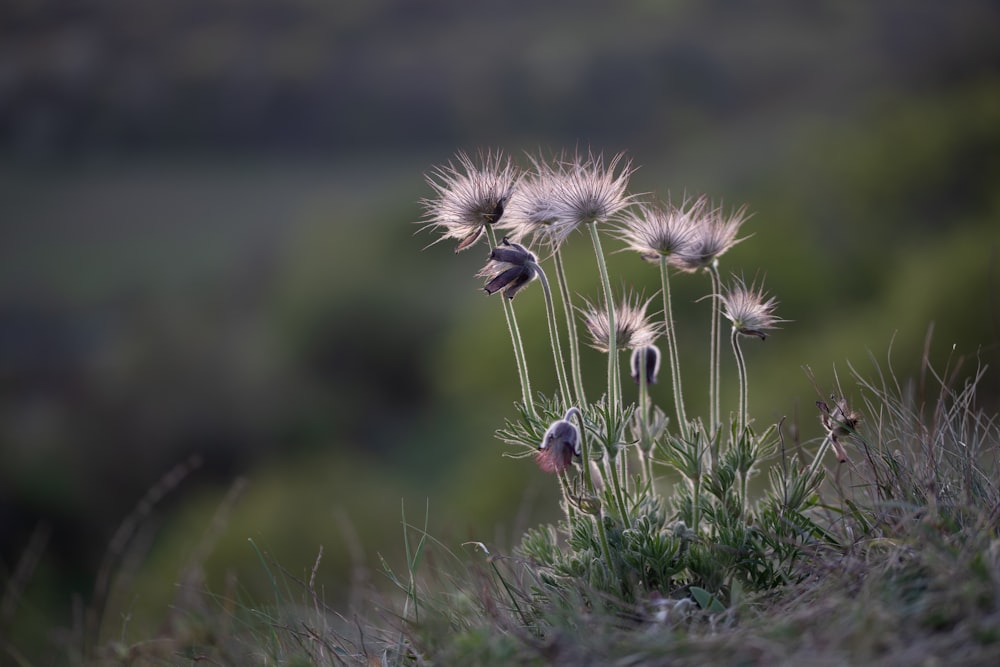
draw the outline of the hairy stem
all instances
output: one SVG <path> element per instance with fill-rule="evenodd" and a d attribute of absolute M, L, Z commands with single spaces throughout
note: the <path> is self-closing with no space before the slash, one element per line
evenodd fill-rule
<path fill-rule="evenodd" d="M 581 409 L 586 407 L 586 400 L 582 376 L 579 342 L 574 314 L 563 262 L 561 252 L 557 249 L 554 253 L 557 283 L 561 296 L 567 327 L 570 352 L 570 362 L 577 403 Z"/>
<path fill-rule="evenodd" d="M 552 347 L 557 379 L 564 403 L 568 406 L 572 401 L 569 383 L 566 373 L 561 345 L 558 333 L 555 309 L 550 285 L 544 272 L 537 263 L 531 262 L 530 266 L 536 271 L 543 290 L 550 339 L 550 343 Z"/>
<path fill-rule="evenodd" d="M 747 376 L 744 358 L 739 343 L 739 331 L 733 326 L 731 337 L 731 342 L 736 361 L 739 379 L 739 407 L 738 412 L 736 437 L 740 439 L 747 424 L 748 401 L 747 398 Z"/>
<path fill-rule="evenodd" d="M 615 310 L 607 267 L 596 223 L 588 223 L 589 228 L 598 264 L 605 300 L 609 330 L 608 343 L 608 405 L 610 410 L 620 410 L 620 397 L 617 392 L 618 382 L 618 359 L 616 333 Z"/>
<path fill-rule="evenodd" d="M 677 338 L 672 311 L 672 304 L 669 280 L 669 269 L 666 255 L 660 255 L 660 264 L 664 319 L 669 361 L 671 372 L 671 378 L 678 428 L 682 437 L 687 437 L 688 425 L 684 407 L 682 385 Z"/>
<path fill-rule="evenodd" d="M 720 372 L 721 340 L 719 304 L 719 297 L 721 293 L 721 282 L 718 270 L 717 261 L 713 261 L 708 268 L 711 279 L 711 305 L 712 309 L 711 318 L 710 347 L 710 378 L 709 387 L 710 413 L 709 432 L 713 437 L 720 425 Z"/>
<path fill-rule="evenodd" d="M 530 416 L 536 415 L 531 395 L 531 390 L 527 364 L 522 341 L 516 317 L 510 300 L 501 296 L 504 312 L 512 342 L 521 387 L 523 403 Z M 496 247 L 496 236 L 492 226 L 486 226 L 491 249 Z"/>

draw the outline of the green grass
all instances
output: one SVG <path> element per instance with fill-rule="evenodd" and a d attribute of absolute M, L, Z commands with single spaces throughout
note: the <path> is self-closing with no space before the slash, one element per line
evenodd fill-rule
<path fill-rule="evenodd" d="M 904 381 L 887 370 L 852 374 L 850 383 L 863 397 L 862 420 L 851 440 L 850 461 L 826 477 L 810 516 L 825 537 L 809 541 L 784 584 L 753 592 L 732 586 L 720 597 L 696 586 L 626 601 L 582 580 L 551 581 L 532 559 L 494 551 L 489 544 L 448 545 L 427 534 L 425 509 L 413 521 L 412 508 L 403 508 L 403 530 L 406 558 L 402 566 L 383 563 L 383 586 L 367 587 L 349 609 L 329 609 L 314 581 L 322 559 L 304 576 L 292 575 L 257 545 L 252 548 L 274 586 L 269 599 L 248 600 L 240 597 L 238 584 L 223 592 L 201 591 L 160 635 L 129 644 L 107 642 L 88 664 L 417 665 L 522 665 L 943 664 L 988 665 L 1000 660 L 1000 493 L 996 484 L 1000 436 L 997 418 L 976 408 L 976 380 L 953 387 L 947 374 L 925 366 L 923 376 Z M 772 462 L 777 475 L 787 474 L 779 461 Z"/>

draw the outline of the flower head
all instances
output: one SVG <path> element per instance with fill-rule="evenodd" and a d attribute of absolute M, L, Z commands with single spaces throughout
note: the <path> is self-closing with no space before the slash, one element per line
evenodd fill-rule
<path fill-rule="evenodd" d="M 519 184 L 516 195 L 511 198 L 499 227 L 510 232 L 512 239 L 519 242 L 529 241 L 534 245 L 547 245 L 557 247 L 552 231 L 557 220 L 554 204 L 554 194 L 562 177 L 561 172 L 545 160 L 529 156 L 534 169 L 525 175 Z"/>
<path fill-rule="evenodd" d="M 427 177 L 427 181 L 437 194 L 435 198 L 421 200 L 425 210 L 424 227 L 443 230 L 439 241 L 449 238 L 460 240 L 454 249 L 456 253 L 471 247 L 478 240 L 486 226 L 497 222 L 502 217 L 520 176 L 517 168 L 499 152 L 490 152 L 478 155 L 478 164 L 462 151 L 457 154 L 457 165 L 451 162 L 446 167 L 438 167 Z"/>
<path fill-rule="evenodd" d="M 619 238 L 627 243 L 628 248 L 639 252 L 642 257 L 650 261 L 658 261 L 661 256 L 666 256 L 671 263 L 678 263 L 678 257 L 684 257 L 694 253 L 694 243 L 698 222 L 708 201 L 704 198 L 700 198 L 689 204 L 686 202 L 676 207 L 668 203 L 664 206 L 656 206 L 644 203 L 639 205 L 638 210 L 625 213 L 618 234 Z"/>
<path fill-rule="evenodd" d="M 746 208 L 740 208 L 728 217 L 724 215 L 721 208 L 713 208 L 705 199 L 699 199 L 696 203 L 696 212 L 694 228 L 690 245 L 682 252 L 678 254 L 675 265 L 689 271 L 693 271 L 711 266 L 731 247 L 744 239 L 736 237 L 740 228 L 747 218 Z"/>
<path fill-rule="evenodd" d="M 571 408 L 563 419 L 558 420 L 552 423 L 544 435 L 536 456 L 536 461 L 542 470 L 549 473 L 560 473 L 571 465 L 573 456 L 580 456 L 582 444 L 579 429 L 569 418 L 577 408 Z"/>
<path fill-rule="evenodd" d="M 491 251 L 488 262 L 476 276 L 490 278 L 484 287 L 487 294 L 491 295 L 505 288 L 504 293 L 508 299 L 513 299 L 517 293 L 537 276 L 537 261 L 535 256 L 522 245 L 510 242 L 505 236 L 500 245 Z"/>
<path fill-rule="evenodd" d="M 730 289 L 720 295 L 722 314 L 731 321 L 733 329 L 743 335 L 750 335 L 757 336 L 763 340 L 766 336 L 765 330 L 776 328 L 777 324 L 786 321 L 777 318 L 773 313 L 778 301 L 773 297 L 766 298 L 762 287 L 756 287 L 752 284 L 748 287 L 743 279 L 736 278 L 735 283 Z"/>
<path fill-rule="evenodd" d="M 637 347 L 633 350 L 630 361 L 631 377 L 636 384 L 640 384 L 640 377 L 644 371 L 647 384 L 655 384 L 660 367 L 660 350 L 654 345 L 649 345 L 642 347 Z"/>
<path fill-rule="evenodd" d="M 569 163 L 564 162 L 553 169 L 553 174 L 557 176 L 552 194 L 552 212 L 553 220 L 551 234 L 554 242 L 558 244 L 565 240 L 572 231 L 585 224 L 604 222 L 630 205 L 634 197 L 626 192 L 629 177 L 634 170 L 622 154 L 616 155 L 605 169 L 602 156 L 590 154 L 585 158 L 578 157 Z"/>
<path fill-rule="evenodd" d="M 616 342 L 617 349 L 632 349 L 651 346 L 660 333 L 660 325 L 650 321 L 646 314 L 646 309 L 653 298 L 640 302 L 641 297 L 633 295 L 623 297 L 616 305 L 614 311 Z M 603 352 L 609 352 L 610 342 L 610 329 L 607 310 L 603 305 L 598 307 L 588 301 L 582 311 L 585 325 L 591 337 L 591 346 Z"/>
<path fill-rule="evenodd" d="M 849 408 L 846 399 L 841 398 L 836 401 L 832 410 L 825 401 L 817 401 L 816 405 L 821 411 L 820 419 L 825 429 L 839 461 L 843 463 L 847 461 L 847 454 L 839 439 L 846 437 L 852 433 L 860 420 L 860 415 Z M 835 397 L 831 396 L 831 400 Z"/>

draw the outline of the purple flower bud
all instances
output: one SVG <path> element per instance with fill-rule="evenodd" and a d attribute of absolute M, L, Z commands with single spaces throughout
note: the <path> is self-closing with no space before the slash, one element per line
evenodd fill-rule
<path fill-rule="evenodd" d="M 539 446 L 539 450 L 536 456 L 536 461 L 542 470 L 549 473 L 560 473 L 572 464 L 572 456 L 581 456 L 581 440 L 579 431 L 576 425 L 567 419 L 561 419 L 552 423 L 546 432 Z"/>
<path fill-rule="evenodd" d="M 635 348 L 632 353 L 630 362 L 632 379 L 639 385 L 640 375 L 644 367 L 646 379 L 647 384 L 655 384 L 660 367 L 660 353 L 657 347 L 653 345 L 649 345 L 644 347 Z"/>
<path fill-rule="evenodd" d="M 507 299 L 513 299 L 516 294 L 537 276 L 537 265 L 535 256 L 523 246 L 504 238 L 502 244 L 491 251 L 488 264 L 476 275 L 490 278 L 484 286 L 484 291 L 491 295 L 503 289 Z"/>

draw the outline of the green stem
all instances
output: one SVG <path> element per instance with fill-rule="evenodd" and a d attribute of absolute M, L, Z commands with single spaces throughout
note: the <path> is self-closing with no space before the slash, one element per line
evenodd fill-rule
<path fill-rule="evenodd" d="M 596 491 L 591 472 L 589 442 L 587 436 L 586 427 L 582 412 L 575 407 L 568 410 L 565 419 L 575 416 L 578 422 L 581 442 L 581 451 L 583 471 L 588 494 L 596 498 Z M 604 524 L 604 514 L 603 503 L 596 518 L 601 545 L 605 560 L 609 569 L 612 569 L 613 562 Z"/>
<path fill-rule="evenodd" d="M 650 454 L 652 446 L 649 424 L 649 404 L 647 366 L 647 353 L 641 349 L 638 353 L 639 405 L 640 439 L 639 447 L 640 453 L 640 460 L 644 482 L 651 484 L 652 477 L 651 473 Z"/>
<path fill-rule="evenodd" d="M 747 397 L 747 376 L 744 358 L 739 343 L 739 331 L 733 326 L 731 337 L 731 342 L 736 361 L 739 379 L 739 407 L 736 436 L 738 438 L 742 437 L 745 428 L 747 423 L 748 404 Z"/>
<path fill-rule="evenodd" d="M 708 268 L 711 279 L 712 290 L 711 295 L 712 315 L 711 319 L 710 350 L 710 426 L 709 433 L 713 436 L 720 427 L 721 423 L 720 406 L 720 381 L 721 333 L 720 328 L 719 297 L 721 293 L 721 281 L 719 275 L 717 261 L 713 261 Z"/>
<path fill-rule="evenodd" d="M 516 317 L 510 300 L 501 295 L 501 299 L 512 342 L 522 393 L 522 401 L 529 415 L 535 416 L 535 412 L 531 394 L 530 382 L 527 364 L 522 341 Z M 492 225 L 486 227 L 491 249 L 496 247 L 496 237 Z"/>
<path fill-rule="evenodd" d="M 588 225 L 594 247 L 600 273 L 605 300 L 609 330 L 608 343 L 608 404 L 609 410 L 620 411 L 620 398 L 616 391 L 618 375 L 618 361 L 614 302 L 612 296 L 607 267 L 596 223 L 589 223 Z"/>
<path fill-rule="evenodd" d="M 677 338 L 672 311 L 672 304 L 669 280 L 669 269 L 666 255 L 660 255 L 660 264 L 664 317 L 669 361 L 671 369 L 671 377 L 675 407 L 679 431 L 682 437 L 686 437 L 688 432 L 688 424 L 684 407 L 682 385 Z"/>
<path fill-rule="evenodd" d="M 615 499 L 619 507 L 619 512 L 622 526 L 629 526 L 630 522 L 628 518 L 627 506 L 625 502 L 619 477 L 622 468 L 616 460 L 620 455 L 624 459 L 624 452 L 620 452 L 614 457 L 610 458 L 609 463 L 609 471 L 612 483 Z"/>
<path fill-rule="evenodd" d="M 554 254 L 557 282 L 561 296 L 567 325 L 570 356 L 571 371 L 576 393 L 577 405 L 582 409 L 586 407 L 586 400 L 582 378 L 579 342 L 574 314 L 563 262 L 560 250 L 557 249 Z"/>
<path fill-rule="evenodd" d="M 570 487 L 567 473 L 563 469 L 558 476 L 559 480 L 564 502 L 566 507 L 567 517 L 571 525 L 575 519 L 575 511 L 570 494 Z"/>
<path fill-rule="evenodd" d="M 531 262 L 530 266 L 536 271 L 542 286 L 546 308 L 546 313 L 550 338 L 555 365 L 558 384 L 565 404 L 570 406 L 572 399 L 568 378 L 566 374 L 560 340 L 558 334 L 556 316 L 551 289 L 545 273 L 537 263 Z"/>

